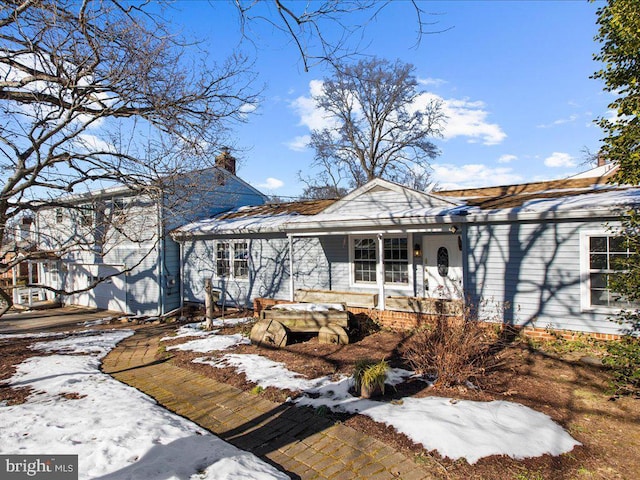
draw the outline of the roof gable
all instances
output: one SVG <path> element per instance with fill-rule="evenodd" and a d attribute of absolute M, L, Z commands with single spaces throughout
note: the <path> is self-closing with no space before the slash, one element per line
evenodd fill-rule
<path fill-rule="evenodd" d="M 453 207 L 460 204 L 454 200 L 415 190 L 383 179 L 377 178 L 358 188 L 333 204 L 322 212 L 327 214 L 368 212 L 372 210 L 388 212 L 417 208 L 444 207 Z"/>

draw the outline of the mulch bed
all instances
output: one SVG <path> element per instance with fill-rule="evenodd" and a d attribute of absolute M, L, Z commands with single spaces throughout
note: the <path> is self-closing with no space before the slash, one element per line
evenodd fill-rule
<path fill-rule="evenodd" d="M 521 403 L 548 415 L 584 445 L 556 458 L 549 456 L 520 460 L 499 456 L 486 457 L 471 466 L 464 460 L 453 461 L 424 449 L 390 427 L 375 422 L 366 416 L 358 415 L 351 416 L 322 412 L 328 419 L 343 423 L 380 440 L 411 457 L 439 479 L 505 479 L 528 480 L 551 479 L 623 479 L 640 478 L 640 410 L 638 400 L 623 398 L 613 401 L 608 392 L 608 372 L 601 367 L 580 362 L 576 354 L 553 354 L 520 341 L 506 346 L 500 354 L 503 361 L 498 369 L 488 374 L 482 390 L 461 387 L 447 388 L 431 388 L 421 381 L 409 382 L 388 391 L 381 401 L 389 401 L 404 396 L 439 396 L 483 401 L 506 400 Z M 255 353 L 285 364 L 287 368 L 311 378 L 333 374 L 351 374 L 356 361 L 364 358 L 387 359 L 392 366 L 406 368 L 400 353 L 408 338 L 407 334 L 386 330 L 364 335 L 349 346 L 320 345 L 315 338 L 302 338 L 282 349 L 274 350 L 245 345 L 235 349 L 233 353 Z M 30 350 L 27 346 L 41 339 L 6 339 L 0 341 L 0 405 L 10 405 L 23 402 L 30 392 L 27 388 L 9 388 L 2 382 L 15 373 L 15 365 L 29 357 L 45 353 Z M 206 365 L 192 363 L 193 358 L 210 355 L 172 350 L 157 355 L 170 355 L 173 362 L 249 392 L 256 386 L 232 368 L 216 368 Z M 269 388 L 259 394 L 279 403 L 298 393 Z M 223 329 L 221 333 L 248 332 L 249 325 Z M 183 338 L 164 342 L 167 346 L 189 340 Z"/>
<path fill-rule="evenodd" d="M 584 478 L 613 479 L 640 478 L 640 460 L 626 449 L 632 446 L 640 446 L 640 414 L 638 401 L 626 398 L 613 401 L 608 393 L 608 372 L 601 367 L 586 364 L 573 357 L 546 353 L 522 341 L 516 341 L 502 349 L 500 367 L 488 374 L 482 390 L 459 386 L 450 388 L 431 387 L 419 380 L 410 381 L 386 392 L 381 401 L 387 401 L 408 396 L 420 397 L 439 396 L 480 401 L 503 400 L 520 403 L 546 414 L 569 431 L 571 435 L 583 444 L 567 454 L 555 457 L 547 456 L 518 460 L 502 456 L 487 457 L 470 466 L 465 460 L 452 461 L 433 452 L 428 452 L 391 427 L 377 423 L 364 415 L 344 415 L 322 412 L 334 421 L 343 423 L 380 440 L 414 458 L 438 478 L 449 479 L 565 479 Z M 378 331 L 348 345 L 339 346 L 318 344 L 317 338 L 298 337 L 297 341 L 281 349 L 270 349 L 247 345 L 234 348 L 233 353 L 258 354 L 286 365 L 288 369 L 312 378 L 334 374 L 350 375 L 356 362 L 362 358 L 385 359 L 394 367 L 408 368 L 400 354 L 409 337 L 406 332 Z M 226 352 L 207 354 L 171 350 L 172 361 L 185 368 L 193 370 L 249 392 L 256 386 L 233 368 L 216 368 L 191 362 L 196 357 L 222 355 Z M 269 387 L 259 394 L 279 403 L 299 393 Z M 247 326 L 222 329 L 220 333 L 229 334 L 247 330 Z M 167 342 L 167 346 L 185 339 Z"/>

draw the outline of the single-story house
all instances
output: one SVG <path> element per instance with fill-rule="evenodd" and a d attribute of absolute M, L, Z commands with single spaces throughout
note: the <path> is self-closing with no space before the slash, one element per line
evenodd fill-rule
<path fill-rule="evenodd" d="M 61 297 L 62 303 L 87 306 L 140 315 L 161 315 L 179 307 L 181 303 L 180 286 L 180 260 L 178 244 L 168 235 L 169 231 L 182 224 L 204 218 L 244 205 L 257 205 L 265 202 L 267 197 L 235 175 L 235 159 L 225 150 L 216 160 L 216 166 L 203 170 L 186 173 L 134 190 L 123 185 L 64 197 L 36 211 L 36 234 L 40 250 L 55 253 L 59 261 L 40 262 L 38 275 L 41 284 L 60 291 L 75 292 Z M 50 290 L 47 295 L 52 297 L 60 294 Z"/>
<path fill-rule="evenodd" d="M 621 327 L 609 319 L 621 308 L 634 307 L 609 289 L 607 279 L 612 272 L 611 259 L 627 254 L 614 230 L 626 208 L 640 205 L 640 187 L 617 187 L 606 183 L 606 177 L 581 178 L 467 190 L 423 193 L 380 179 L 373 180 L 339 200 L 242 208 L 173 230 L 172 237 L 181 244 L 182 301 L 203 301 L 205 278 L 223 291 L 227 304 L 250 305 L 261 297 L 291 301 L 318 298 L 346 301 L 353 311 L 367 311 L 392 327 L 411 327 L 419 323 L 422 315 L 434 313 L 459 313 L 461 303 L 475 310 L 482 320 L 505 322 L 543 333 L 546 329 L 586 332 L 603 336 L 620 334 Z"/>

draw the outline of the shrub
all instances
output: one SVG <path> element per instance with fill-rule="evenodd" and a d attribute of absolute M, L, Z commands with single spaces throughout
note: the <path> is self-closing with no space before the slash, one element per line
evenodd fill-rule
<path fill-rule="evenodd" d="M 353 375 L 356 393 L 357 391 L 363 396 L 367 397 L 373 392 L 378 391 L 384 395 L 386 377 L 389 367 L 388 363 L 383 359 L 379 361 L 368 359 L 364 359 L 356 362 Z"/>
<path fill-rule="evenodd" d="M 613 375 L 612 386 L 614 395 L 632 395 L 640 398 L 640 339 L 634 337 L 628 336 L 617 342 L 609 342 L 606 347 L 607 354 L 603 359 L 603 363 L 612 368 Z"/>
<path fill-rule="evenodd" d="M 433 325 L 415 332 L 406 345 L 402 352 L 403 357 L 417 373 L 434 378 L 436 386 L 452 386 L 469 382 L 477 386 L 482 386 L 485 375 L 489 370 L 497 365 L 497 357 L 492 348 L 496 343 L 498 336 L 490 329 L 482 327 L 478 322 L 442 316 L 438 318 L 437 322 Z"/>

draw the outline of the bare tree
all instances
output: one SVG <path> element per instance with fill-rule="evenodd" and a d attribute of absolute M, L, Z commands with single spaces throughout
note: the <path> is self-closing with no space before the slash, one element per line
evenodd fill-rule
<path fill-rule="evenodd" d="M 193 46 L 173 33 L 163 15 L 162 2 L 131 2 L 120 0 L 6 0 L 0 4 L 0 208 L 0 275 L 32 257 L 30 251 L 9 240 L 6 232 L 35 210 L 63 208 L 75 210 L 79 219 L 88 205 L 76 200 L 85 192 L 114 185 L 124 186 L 134 195 L 140 191 L 147 197 L 173 195 L 189 204 L 193 189 L 185 188 L 185 173 L 208 167 L 221 145 L 228 145 L 228 129 L 234 122 L 246 120 L 246 113 L 258 100 L 248 59 L 236 54 L 217 63 L 201 56 Z M 307 68 L 311 60 L 331 60 L 347 50 L 346 38 L 361 27 L 347 28 L 346 16 L 369 9 L 372 19 L 383 5 L 372 1 L 320 2 L 311 7 L 281 0 L 258 2 L 235 1 L 243 29 L 259 19 L 272 23 L 294 42 Z M 90 242 L 76 234 L 77 243 L 66 249 L 96 249 L 96 237 L 118 231 L 118 221 L 109 212 L 120 210 L 112 205 L 92 205 L 93 212 L 107 212 L 101 216 L 102 227 L 93 231 Z M 328 38 L 320 28 L 328 23 L 343 27 L 336 38 Z M 0 299 L 10 306 L 12 298 L 0 288 Z M 420 10 L 411 2 L 418 15 L 419 32 L 423 29 Z"/>
<path fill-rule="evenodd" d="M 435 29 L 438 21 L 427 21 L 430 15 L 421 9 L 418 1 L 396 2 L 389 0 L 326 0 L 314 2 L 303 2 L 296 0 L 268 0 L 264 1 L 246 0 L 234 0 L 238 8 L 241 24 L 241 31 L 252 41 L 249 25 L 258 21 L 265 21 L 290 40 L 298 51 L 306 72 L 314 65 L 327 62 L 334 64 L 361 51 L 362 47 L 361 43 L 365 43 L 367 26 L 381 16 L 393 3 L 394 7 L 408 10 L 407 18 L 411 18 L 414 22 L 417 46 L 424 34 L 439 33 L 448 29 Z M 329 25 L 339 28 L 329 29 Z"/>
<path fill-rule="evenodd" d="M 164 21 L 142 8 L 149 5 L 118 1 L 30 0 L 10 0 L 0 5 L 0 173 L 2 180 L 0 191 L 0 248 L 2 255 L 0 273 L 29 258 L 29 253 L 5 242 L 7 229 L 20 218 L 37 209 L 61 207 L 79 208 L 76 203 L 66 203 L 61 196 L 115 184 L 126 185 L 130 190 L 147 189 L 160 179 L 176 178 L 187 171 L 207 166 L 212 150 L 218 148 L 230 123 L 243 118 L 242 110 L 256 101 L 256 94 L 249 89 L 251 78 L 246 60 L 238 57 L 229 58 L 221 64 L 194 60 L 184 43 L 165 29 Z M 8 305 L 12 302 L 5 291 L 0 293 Z"/>
<path fill-rule="evenodd" d="M 423 97 L 414 74 L 414 67 L 410 64 L 374 58 L 362 60 L 352 65 L 338 65 L 332 77 L 324 79 L 321 93 L 314 98 L 317 106 L 325 112 L 330 126 L 311 132 L 310 146 L 316 150 L 313 165 L 320 173 L 314 177 L 302 178 L 310 187 L 327 186 L 335 190 L 347 183 L 351 187 L 357 187 L 374 178 L 384 178 L 413 186 L 426 187 L 428 183 L 429 163 L 438 153 L 437 147 L 429 139 L 440 134 L 440 129 L 444 119 L 439 102 Z"/>

